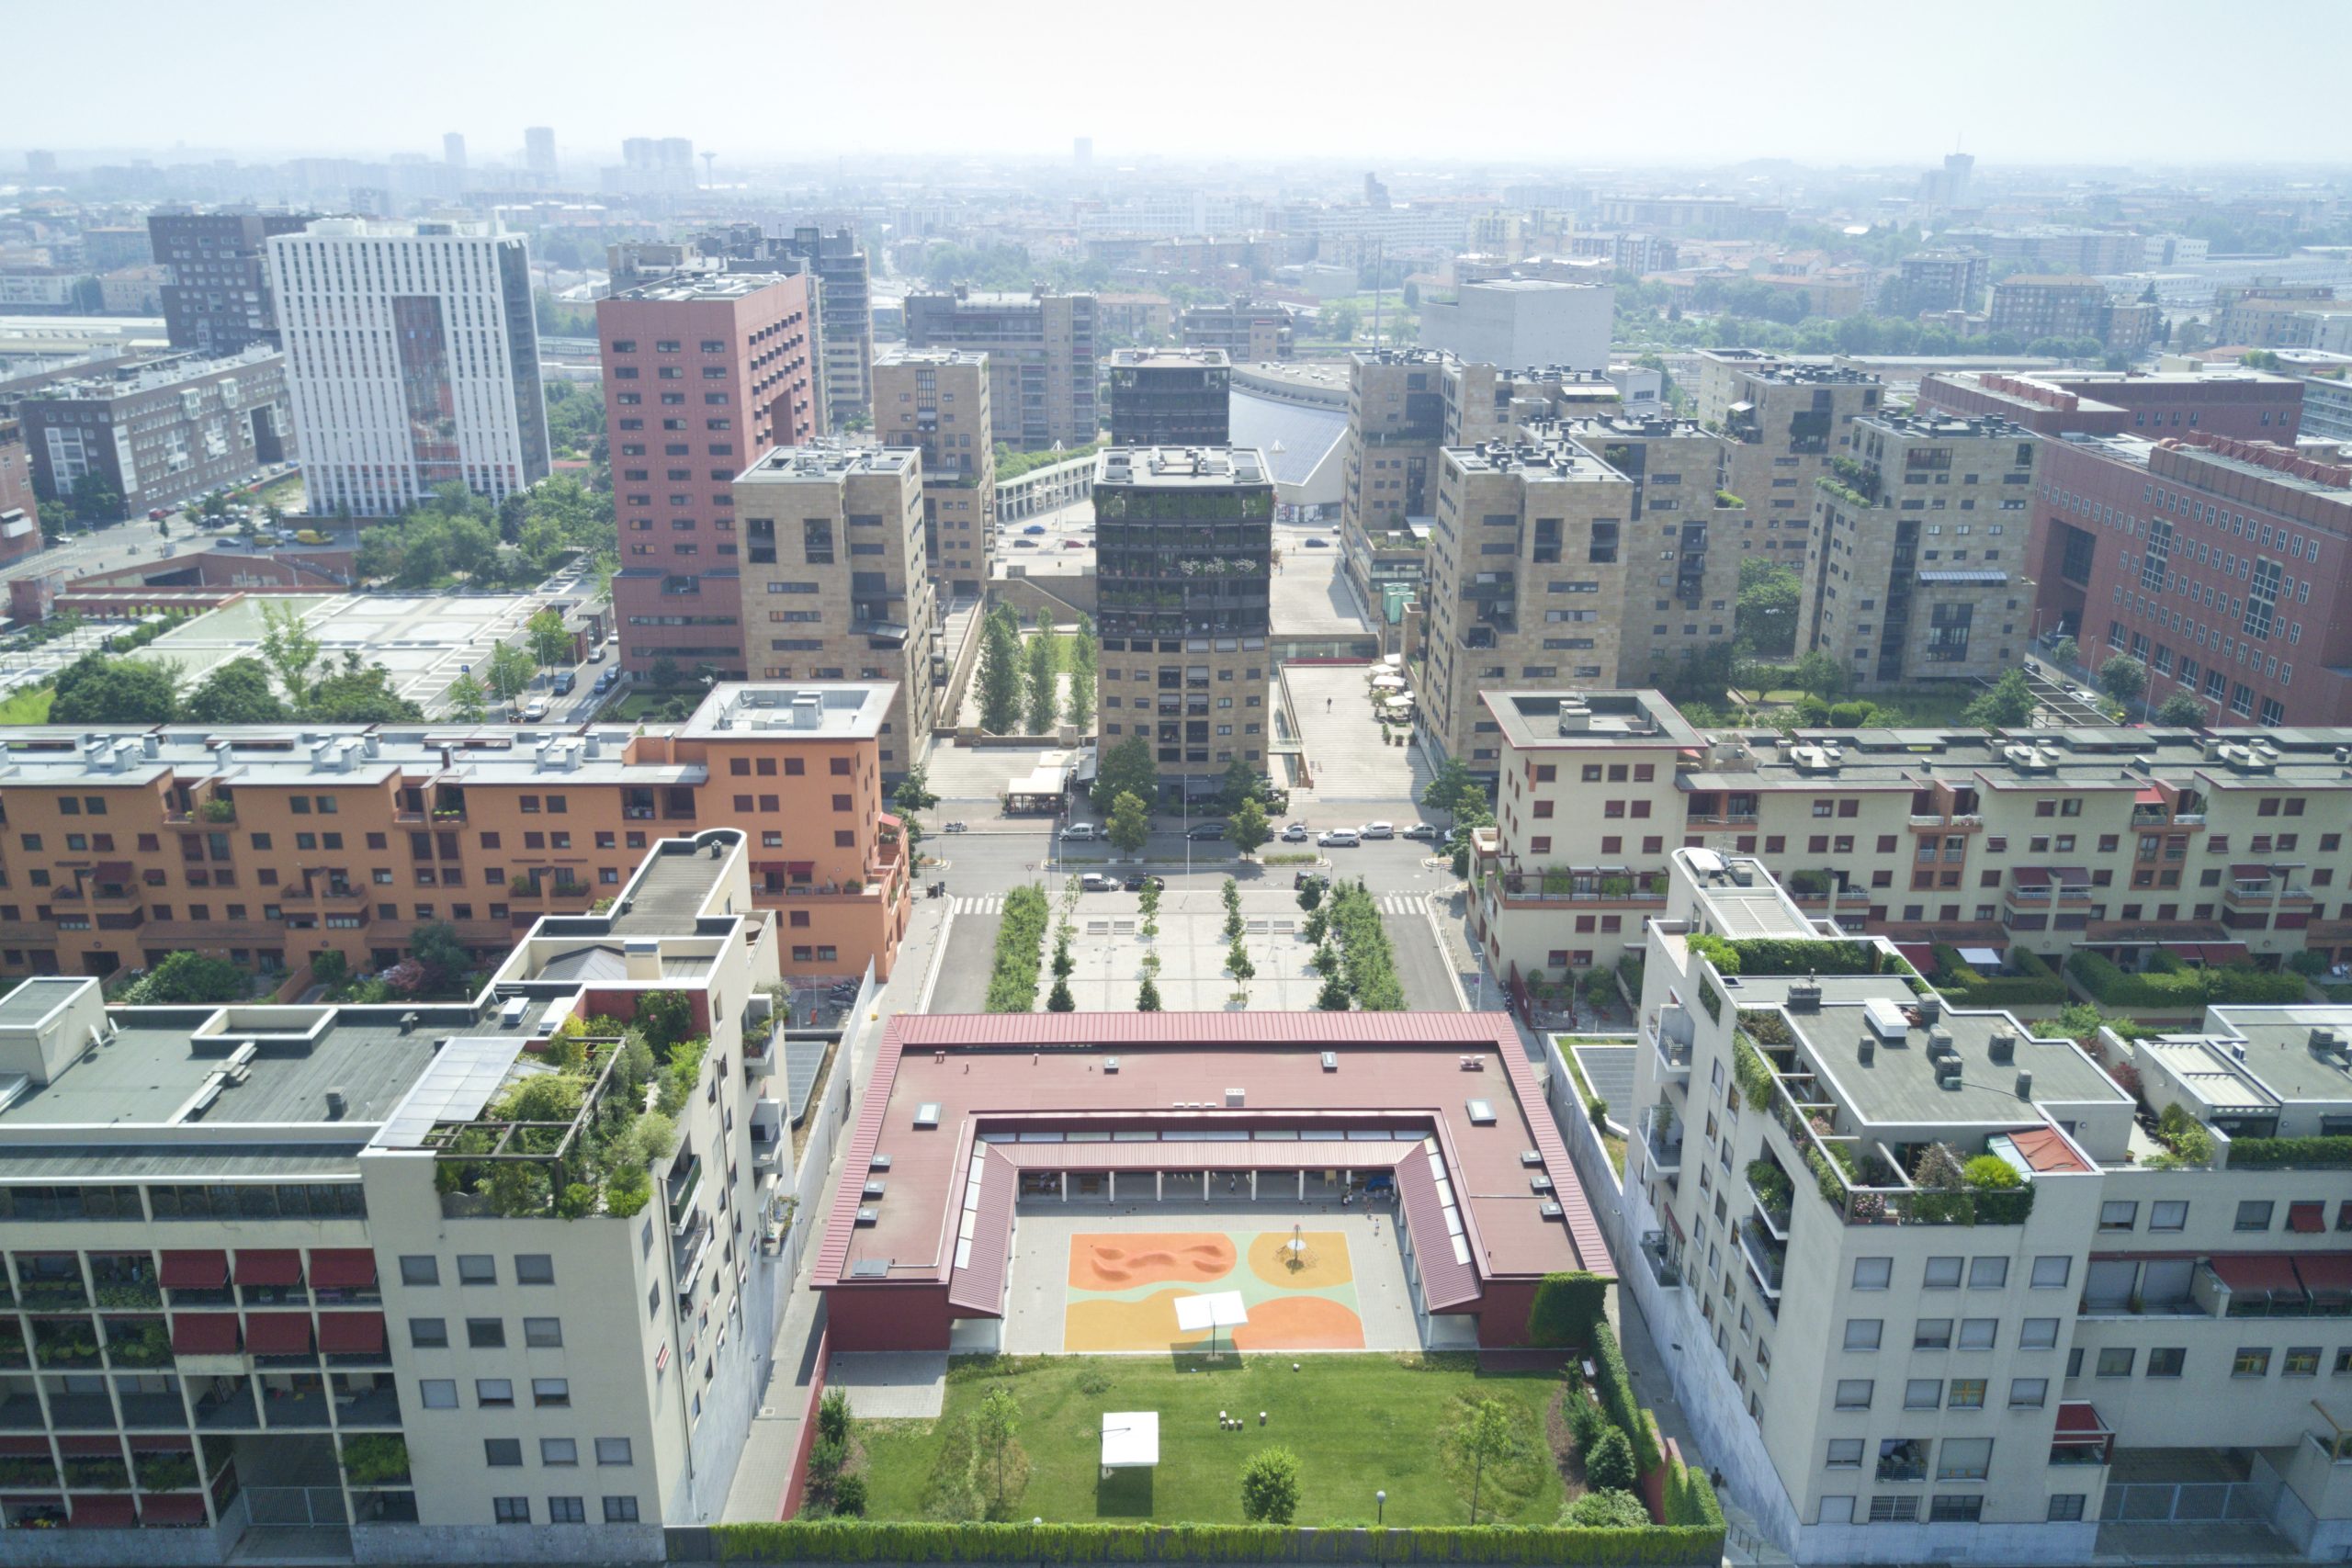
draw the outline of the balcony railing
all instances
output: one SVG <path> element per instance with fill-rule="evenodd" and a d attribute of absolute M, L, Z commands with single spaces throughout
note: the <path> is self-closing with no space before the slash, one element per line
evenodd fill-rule
<path fill-rule="evenodd" d="M 1642 1112 L 1640 1132 L 1650 1163 L 1660 1174 L 1670 1176 L 1679 1174 L 1682 1160 L 1683 1136 L 1680 1120 L 1668 1106 L 1654 1106 Z"/>
<path fill-rule="evenodd" d="M 1661 1229 L 1645 1232 L 1639 1243 L 1639 1248 L 1656 1280 L 1661 1287 L 1673 1288 L 1680 1286 L 1681 1277 L 1678 1258 L 1668 1252 L 1666 1235 Z"/>
<path fill-rule="evenodd" d="M 1761 1224 L 1752 1219 L 1740 1227 L 1739 1241 L 1742 1255 L 1768 1303 L 1777 1313 L 1785 1262 L 1785 1247 L 1775 1241 Z"/>
<path fill-rule="evenodd" d="M 1679 1077 L 1687 1077 L 1692 1066 L 1694 1034 L 1692 1021 L 1686 1009 L 1676 1006 L 1665 1008 L 1654 1021 L 1645 1021 L 1642 1031 L 1657 1054 L 1666 1070 Z"/>

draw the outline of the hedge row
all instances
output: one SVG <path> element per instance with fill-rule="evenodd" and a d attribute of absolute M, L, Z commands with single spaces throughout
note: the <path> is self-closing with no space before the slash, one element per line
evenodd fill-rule
<path fill-rule="evenodd" d="M 722 1562 L 773 1563 L 808 1562 L 1381 1562 L 1634 1565 L 1637 1568 L 1690 1568 L 1720 1562 L 1724 1529 L 1719 1517 L 1713 1525 L 1657 1527 L 1645 1529 L 1482 1527 L 1326 1530 L 1250 1525 L 1010 1524 L 823 1520 L 724 1525 L 712 1528 Z"/>
<path fill-rule="evenodd" d="M 2308 1137 L 2233 1139 L 2227 1161 L 2231 1168 L 2287 1167 L 2342 1168 L 2352 1166 L 2352 1136 L 2312 1136 Z"/>
<path fill-rule="evenodd" d="M 2289 971 L 2265 972 L 2245 964 L 2194 968 L 2159 949 L 2153 970 L 2129 974 L 2109 960 L 2086 950 L 2078 950 L 2067 960 L 2067 972 L 2101 1006 L 2124 1010 L 2136 1009 L 2162 1011 L 2195 1011 L 2211 1003 L 2292 1004 L 2306 997 L 2304 978 Z"/>
<path fill-rule="evenodd" d="M 1536 1345 L 1550 1347 L 1583 1347 L 1609 1335 L 1604 1315 L 1609 1280 L 1588 1272 L 1559 1272 L 1547 1275 L 1538 1282 L 1529 1314 L 1530 1338 Z"/>
<path fill-rule="evenodd" d="M 1670 1469 L 1664 1487 L 1663 1510 L 1666 1526 L 1672 1528 L 1692 1528 L 1720 1531 L 1725 1529 L 1725 1519 L 1713 1487 L 1704 1472 L 1677 1461 Z"/>
<path fill-rule="evenodd" d="M 1049 918 L 1049 906 L 1043 888 L 1034 884 L 1013 889 L 1005 898 L 993 956 L 993 965 L 984 1010 L 991 1013 L 1031 1012 L 1035 1003 L 1043 942 Z"/>
<path fill-rule="evenodd" d="M 1933 949 L 1938 971 L 1935 984 L 1944 996 L 1959 1005 L 1989 1008 L 2025 1005 L 2064 1005 L 2069 998 L 2064 980 L 2040 956 L 2020 946 L 2011 951 L 2018 973 L 1986 976 L 1962 962 L 1956 949 L 1939 944 Z"/>
<path fill-rule="evenodd" d="M 1663 1462 L 1657 1445 L 1635 1396 L 1618 1337 L 1614 1333 L 1595 1334 L 1589 1352 L 1595 1370 L 1595 1388 L 1604 1412 L 1631 1442 L 1637 1473 L 1645 1475 Z"/>

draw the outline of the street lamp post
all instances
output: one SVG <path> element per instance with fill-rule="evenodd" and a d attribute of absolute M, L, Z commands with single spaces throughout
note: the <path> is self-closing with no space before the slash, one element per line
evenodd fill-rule
<path fill-rule="evenodd" d="M 1376 1560 L 1385 1563 L 1385 1493 L 1384 1488 L 1375 1491 L 1376 1511 Z"/>

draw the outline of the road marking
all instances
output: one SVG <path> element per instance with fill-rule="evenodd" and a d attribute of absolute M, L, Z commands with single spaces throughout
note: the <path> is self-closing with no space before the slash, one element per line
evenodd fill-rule
<path fill-rule="evenodd" d="M 953 913 L 971 915 L 1001 913 L 1003 905 L 1003 896 L 957 897 L 951 899 L 951 908 Z"/>
<path fill-rule="evenodd" d="M 1378 897 L 1377 905 L 1381 912 L 1408 917 L 1427 912 L 1426 897 L 1408 894 L 1385 894 Z"/>

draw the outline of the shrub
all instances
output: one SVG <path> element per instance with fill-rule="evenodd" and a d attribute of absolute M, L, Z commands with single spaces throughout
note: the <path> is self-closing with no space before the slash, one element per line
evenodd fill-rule
<path fill-rule="evenodd" d="M 818 1410 L 818 1429 L 820 1437 L 831 1440 L 846 1442 L 849 1433 L 850 1409 L 845 1392 L 839 1388 L 831 1388 L 821 1397 Z"/>
<path fill-rule="evenodd" d="M 2007 1162 L 1994 1155 L 1986 1154 L 1971 1158 L 1963 1168 L 1962 1181 L 1971 1189 L 2001 1190 L 2013 1190 L 2023 1185 L 2022 1178 Z"/>
<path fill-rule="evenodd" d="M 344 1467 L 353 1485 L 371 1485 L 406 1480 L 410 1473 L 409 1453 L 403 1438 L 387 1434 L 368 1434 L 345 1437 L 343 1441 Z"/>
<path fill-rule="evenodd" d="M 1589 1491 L 1564 1507 L 1559 1522 L 1566 1526 L 1601 1529 L 1626 1529 L 1647 1528 L 1652 1522 L 1645 1506 L 1630 1490 Z"/>
<path fill-rule="evenodd" d="M 2128 974 L 2108 959 L 2079 948 L 2067 960 L 2067 973 L 2103 1007 L 2167 1012 L 2198 1012 L 2210 1003 L 2288 1005 L 2301 1000 L 2306 993 L 2303 977 L 2292 972 L 2265 972 L 2242 964 L 2195 969 L 2160 949 L 2150 970 Z"/>
<path fill-rule="evenodd" d="M 611 1172 L 605 1185 L 605 1207 L 608 1213 L 619 1217 L 631 1217 L 641 1212 L 650 1200 L 651 1190 L 650 1174 L 644 1168 L 634 1166 L 624 1166 Z"/>
<path fill-rule="evenodd" d="M 1576 1450 L 1580 1458 L 1589 1456 L 1602 1437 L 1613 1429 L 1600 1408 L 1580 1390 L 1571 1388 L 1564 1398 L 1564 1416 Z"/>
<path fill-rule="evenodd" d="M 1616 1429 L 1629 1440 L 1636 1473 L 1645 1473 L 1659 1463 L 1659 1454 L 1634 1395 L 1630 1375 L 1617 1337 L 1604 1329 L 1595 1332 L 1588 1350 L 1595 1370 L 1594 1383 L 1602 1408 Z"/>
<path fill-rule="evenodd" d="M 2233 1140 L 2228 1162 L 2233 1168 L 2286 1167 L 2342 1168 L 2352 1165 L 2352 1136 L 2312 1136 L 2286 1138 L 2248 1138 Z M 2210 1135 L 2205 1143 L 2210 1159 Z"/>
<path fill-rule="evenodd" d="M 1613 1428 L 1604 1433 L 1585 1457 L 1585 1474 L 1588 1486 L 1598 1491 L 1630 1491 L 1638 1482 L 1631 1442 L 1623 1432 Z"/>
<path fill-rule="evenodd" d="M 2006 1009 L 2018 1006 L 2064 1004 L 2068 995 L 2064 980 L 2037 954 L 2022 947 L 2013 948 L 2010 954 L 2011 971 L 1988 976 L 1962 963 L 1956 949 L 1939 945 L 1934 949 L 1937 969 L 1936 987 L 1953 1002 L 1961 1006 Z"/>
<path fill-rule="evenodd" d="M 1362 1543 L 1266 1525 L 988 1524 L 807 1519 L 719 1526 L 711 1529 L 722 1561 L 763 1562 L 851 1562 L 885 1563 L 979 1562 L 1271 1562 L 1325 1557 L 1370 1561 L 1375 1550 L 1389 1563 L 1508 1564 L 1515 1568 L 1652 1565 L 1656 1568 L 1695 1568 L 1721 1562 L 1724 1529 L 1663 1527 L 1639 1532 L 1591 1528 L 1521 1529 L 1446 1527 L 1389 1529 Z"/>
<path fill-rule="evenodd" d="M 985 1010 L 992 1013 L 1028 1012 L 1035 1004 L 1042 943 L 1049 920 L 1049 906 L 1043 887 L 1034 884 L 1015 889 L 1006 896 L 996 944 Z"/>
<path fill-rule="evenodd" d="M 1712 1483 L 1702 1472 L 1678 1462 L 1671 1467 L 1664 1490 L 1663 1515 L 1667 1526 L 1722 1529 L 1724 1526 L 1724 1517 Z"/>
<path fill-rule="evenodd" d="M 1589 1343 L 1597 1324 L 1605 1335 L 1605 1310 L 1609 1280 L 1587 1272 L 1555 1272 L 1541 1279 L 1533 1294 L 1527 1325 L 1531 1342 L 1545 1346 L 1584 1346 Z"/>
<path fill-rule="evenodd" d="M 850 1473 L 838 1476 L 833 1483 L 830 1503 L 835 1515 L 857 1517 L 864 1514 L 867 1505 L 867 1484 L 864 1474 Z"/>
<path fill-rule="evenodd" d="M 1290 1523 L 1295 1513 L 1299 1492 L 1298 1464 L 1295 1454 L 1286 1447 L 1275 1446 L 1256 1451 L 1243 1465 L 1240 1479 L 1244 1517 L 1252 1522 Z"/>

